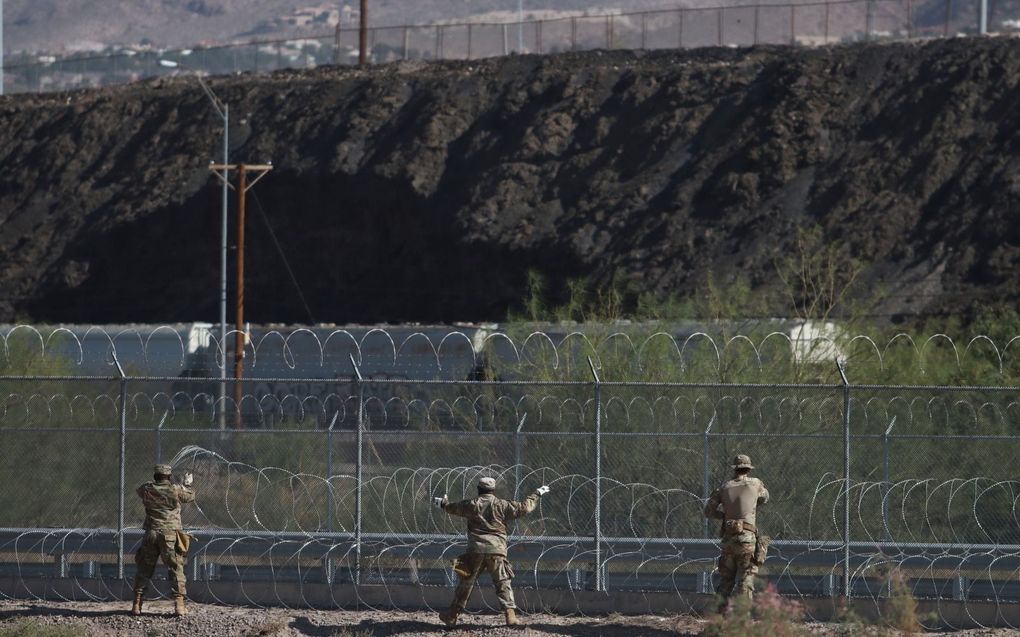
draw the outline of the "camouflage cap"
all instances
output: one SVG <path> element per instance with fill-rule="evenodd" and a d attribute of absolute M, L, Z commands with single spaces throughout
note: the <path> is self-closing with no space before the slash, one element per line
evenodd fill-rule
<path fill-rule="evenodd" d="M 153 469 L 154 474 L 163 475 L 172 475 L 172 467 L 167 464 L 156 464 Z"/>
<path fill-rule="evenodd" d="M 496 485 L 496 480 L 491 477 L 484 477 L 479 479 L 478 484 L 478 489 L 488 490 L 490 491 L 495 489 Z"/>
<path fill-rule="evenodd" d="M 754 468 L 748 455 L 740 454 L 734 457 L 733 460 L 732 467 L 735 469 L 752 469 Z"/>

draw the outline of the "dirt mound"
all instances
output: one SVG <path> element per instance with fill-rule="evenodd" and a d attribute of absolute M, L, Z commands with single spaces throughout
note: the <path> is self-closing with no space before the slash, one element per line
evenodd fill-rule
<path fill-rule="evenodd" d="M 547 273 L 554 281 L 583 276 L 594 284 L 615 283 L 635 292 L 680 296 L 697 289 L 710 269 L 722 279 L 743 271 L 758 286 L 775 285 L 774 260 L 790 248 L 796 229 L 816 224 L 868 265 L 862 276 L 870 287 L 886 290 L 879 314 L 964 312 L 995 302 L 1020 301 L 1020 223 L 1020 39 L 990 38 L 810 49 L 771 48 L 644 52 L 620 51 L 502 58 L 460 63 L 401 63 L 362 70 L 337 68 L 216 79 L 211 85 L 231 107 L 231 161 L 273 161 L 276 169 L 255 188 L 248 221 L 247 316 L 254 321 L 436 321 L 499 319 L 524 295 L 528 268 Z M 206 165 L 219 157 L 220 123 L 195 80 L 181 77 L 95 91 L 0 98 L 0 319 L 74 322 L 208 320 L 218 315 L 220 192 Z M 308 303 L 301 302 L 276 243 L 286 255 Z"/>

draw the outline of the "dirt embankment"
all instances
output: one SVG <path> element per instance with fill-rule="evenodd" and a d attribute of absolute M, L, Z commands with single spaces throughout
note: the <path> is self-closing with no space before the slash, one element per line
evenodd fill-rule
<path fill-rule="evenodd" d="M 246 315 L 253 321 L 437 321 L 498 319 L 524 295 L 527 269 L 545 272 L 556 282 L 572 276 L 662 295 L 683 295 L 697 289 L 710 269 L 723 279 L 741 270 L 758 286 L 775 285 L 775 257 L 789 250 L 796 228 L 816 224 L 868 265 L 863 281 L 887 294 L 877 314 L 956 313 L 1020 298 L 1020 39 L 998 38 L 822 48 L 590 53 L 515 57 L 458 63 L 404 63 L 361 70 L 336 68 L 212 80 L 213 89 L 231 106 L 231 161 L 273 161 L 275 168 L 249 196 Z M 220 123 L 195 80 L 181 77 L 95 91 L 0 98 L 0 319 L 78 322 L 209 320 L 218 315 L 220 198 L 207 164 L 220 156 Z M 267 218 L 308 303 L 301 302 L 267 225 Z"/>

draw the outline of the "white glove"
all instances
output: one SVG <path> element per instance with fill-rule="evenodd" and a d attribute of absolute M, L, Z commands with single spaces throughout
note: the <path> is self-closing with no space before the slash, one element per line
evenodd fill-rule
<path fill-rule="evenodd" d="M 184 474 L 182 484 L 185 486 L 192 486 L 194 478 L 192 473 L 189 472 Z"/>
<path fill-rule="evenodd" d="M 550 491 L 550 487 L 546 485 L 542 485 L 536 489 L 536 493 L 540 496 L 542 496 L 546 494 Z"/>
<path fill-rule="evenodd" d="M 442 508 L 446 504 L 447 500 L 447 494 L 442 497 L 433 497 L 433 503 L 435 507 Z"/>

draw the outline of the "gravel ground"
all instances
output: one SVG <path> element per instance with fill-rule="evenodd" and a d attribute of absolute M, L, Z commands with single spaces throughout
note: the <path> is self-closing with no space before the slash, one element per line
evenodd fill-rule
<path fill-rule="evenodd" d="M 126 603 L 0 601 L 0 628 L 24 620 L 43 625 L 81 626 L 83 635 L 94 637 L 456 637 L 463 635 L 490 637 L 559 637 L 565 635 L 584 637 L 693 637 L 701 631 L 705 621 L 692 617 L 622 616 L 616 615 L 600 618 L 540 614 L 523 616 L 525 626 L 520 629 L 511 629 L 501 625 L 503 616 L 494 614 L 464 616 L 457 629 L 447 630 L 441 627 L 433 613 L 388 611 L 339 611 L 260 609 L 189 604 L 190 615 L 181 619 L 172 616 L 172 603 L 165 601 L 148 602 L 141 618 L 129 616 Z M 952 634 L 957 635 L 1001 637 L 1020 634 L 1016 631 L 997 629 L 961 631 Z M 838 626 L 827 624 L 810 624 L 812 630 L 820 635 L 848 634 Z"/>

